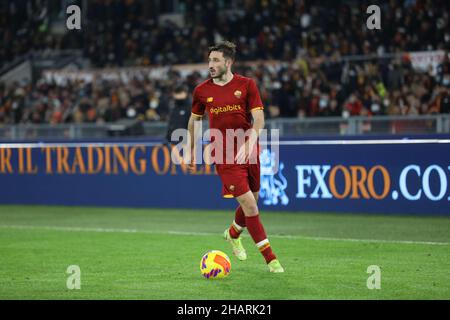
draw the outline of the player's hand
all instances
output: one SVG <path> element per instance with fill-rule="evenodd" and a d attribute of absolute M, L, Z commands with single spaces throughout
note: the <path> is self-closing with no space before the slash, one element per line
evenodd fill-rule
<path fill-rule="evenodd" d="M 212 165 L 213 163 L 213 158 L 211 153 L 212 147 L 212 143 L 209 143 L 205 145 L 203 153 L 204 157 L 203 159 L 205 164 L 208 165 Z"/>

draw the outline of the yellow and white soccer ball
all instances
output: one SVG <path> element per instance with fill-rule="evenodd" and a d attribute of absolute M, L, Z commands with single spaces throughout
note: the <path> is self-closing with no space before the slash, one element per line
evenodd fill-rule
<path fill-rule="evenodd" d="M 205 278 L 210 279 L 218 279 L 226 277 L 230 273 L 231 269 L 231 262 L 228 256 L 224 252 L 217 250 L 211 250 L 204 254 L 200 262 L 200 269 L 201 273 Z"/>

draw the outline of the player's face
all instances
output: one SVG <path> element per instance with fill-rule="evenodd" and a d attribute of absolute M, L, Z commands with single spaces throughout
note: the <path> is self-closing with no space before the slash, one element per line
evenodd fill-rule
<path fill-rule="evenodd" d="M 228 59 L 225 59 L 222 52 L 216 51 L 212 51 L 209 56 L 209 70 L 211 78 L 220 78 L 226 73 L 229 66 L 231 65 Z"/>

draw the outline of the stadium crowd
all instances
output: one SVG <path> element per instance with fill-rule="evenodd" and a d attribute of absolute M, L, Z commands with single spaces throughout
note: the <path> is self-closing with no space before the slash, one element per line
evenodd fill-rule
<path fill-rule="evenodd" d="M 122 0 L 90 0 L 81 31 L 67 32 L 62 38 L 50 33 L 50 12 L 46 1 L 38 0 L 13 1 L 5 0 L 0 7 L 0 36 L 4 45 L 0 49 L 0 62 L 6 62 L 18 55 L 31 51 L 42 51 L 48 49 L 82 49 L 96 67 L 171 64 L 203 62 L 209 45 L 222 38 L 237 42 L 239 49 L 238 60 L 273 59 L 288 61 L 295 59 L 299 54 L 315 57 L 323 55 L 327 57 L 365 54 L 450 49 L 450 28 L 449 21 L 450 3 L 445 0 L 392 0 L 379 2 L 382 18 L 381 30 L 371 30 L 363 27 L 368 17 L 366 10 L 371 1 L 340 1 L 330 0 L 314 1 L 302 0 L 280 1 L 272 0 L 258 1 L 250 0 L 218 1 L 180 0 L 179 10 L 184 25 L 179 25 L 169 19 L 159 21 L 154 1 Z M 65 18 L 65 6 L 78 1 L 64 1 L 60 8 L 52 10 L 54 16 Z"/>
<path fill-rule="evenodd" d="M 154 11 L 145 2 L 134 0 L 105 0 L 89 1 L 87 19 L 81 31 L 68 32 L 63 38 L 54 37 L 49 30 L 48 13 L 43 1 L 32 0 L 20 2 L 6 1 L 9 5 L 1 5 L 0 36 L 4 44 L 0 47 L 0 66 L 17 56 L 35 50 L 81 48 L 94 67 L 140 66 L 159 66 L 206 61 L 207 47 L 221 39 L 234 40 L 238 46 L 238 61 L 257 61 L 252 65 L 238 63 L 234 71 L 257 79 L 268 117 L 350 116 L 355 115 L 449 113 L 450 63 L 448 57 L 439 65 L 435 73 L 414 71 L 407 57 L 399 53 L 410 51 L 450 50 L 449 2 L 444 0 L 421 0 L 387 1 L 380 4 L 383 18 L 381 30 L 370 30 L 361 26 L 366 20 L 367 1 L 354 3 L 350 1 L 232 1 L 231 7 L 220 8 L 221 2 L 181 1 L 185 27 L 169 21 L 159 23 Z M 162 81 L 143 76 L 127 82 L 98 79 L 92 82 L 76 81 L 60 84 L 49 82 L 42 78 L 29 83 L 0 84 L 0 123 L 32 123 L 107 122 L 125 118 L 139 118 L 145 120 L 166 120 L 173 103 L 172 93 L 175 87 L 185 84 L 190 90 L 203 79 L 197 71 L 184 78 L 173 70 L 167 80 Z M 375 53 L 381 56 L 385 53 L 398 53 L 397 58 L 346 62 L 345 57 Z M 273 68 L 266 64 L 267 59 L 283 61 L 278 68 Z"/>
<path fill-rule="evenodd" d="M 281 117 L 343 116 L 368 115 L 411 115 L 445 113 L 450 113 L 450 62 L 448 58 L 438 68 L 438 72 L 435 77 L 427 73 L 419 73 L 412 69 L 407 60 L 394 60 L 384 64 L 379 61 L 347 64 L 329 62 L 316 64 L 301 59 L 275 68 L 263 63 L 252 65 L 237 65 L 236 72 L 257 79 L 268 118 Z M 124 118 L 147 120 L 166 120 L 173 105 L 172 94 L 176 87 L 184 84 L 191 93 L 194 87 L 204 79 L 199 72 L 194 72 L 185 77 L 173 69 L 165 80 L 153 79 L 144 75 L 130 79 L 130 81 L 95 78 L 92 82 L 77 80 L 58 83 L 41 79 L 36 83 L 16 84 L 0 88 L 0 123 L 55 123 L 78 122 L 109 122 Z"/>

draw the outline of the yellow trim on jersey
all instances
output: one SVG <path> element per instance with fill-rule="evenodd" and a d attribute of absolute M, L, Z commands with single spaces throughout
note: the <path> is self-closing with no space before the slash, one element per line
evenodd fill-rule
<path fill-rule="evenodd" d="M 191 111 L 191 113 L 197 116 L 202 117 L 205 115 L 203 114 L 198 114 Z"/>
<path fill-rule="evenodd" d="M 250 109 L 250 111 L 257 110 L 263 110 L 263 107 L 261 106 L 257 106 L 259 107 L 254 107 Z"/>
<path fill-rule="evenodd" d="M 222 196 L 225 198 L 234 198 L 234 195 L 230 194 L 227 194 Z"/>

